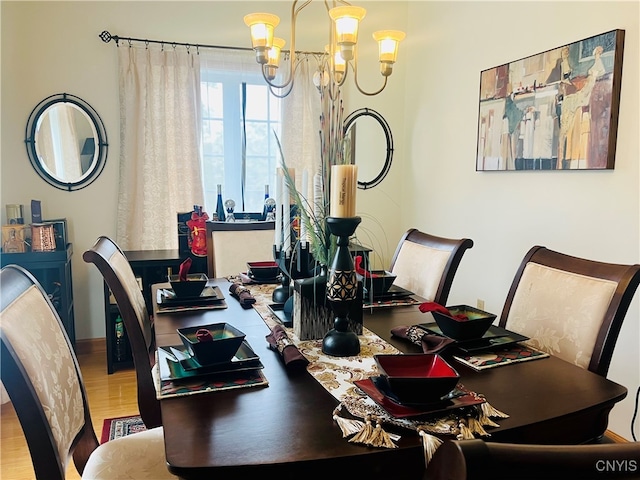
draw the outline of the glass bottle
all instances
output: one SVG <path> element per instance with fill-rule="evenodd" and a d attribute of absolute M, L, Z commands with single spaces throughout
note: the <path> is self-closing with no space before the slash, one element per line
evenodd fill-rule
<path fill-rule="evenodd" d="M 265 200 L 263 207 L 262 220 L 266 220 L 267 216 L 269 212 L 268 204 L 266 202 L 267 199 L 269 199 L 269 185 L 267 184 L 265 185 L 264 202 Z"/>
<path fill-rule="evenodd" d="M 222 188 L 221 184 L 217 184 L 217 194 L 216 213 L 218 221 L 222 221 L 221 222 L 225 221 L 225 215 L 224 204 L 222 198 Z"/>
<path fill-rule="evenodd" d="M 123 362 L 126 358 L 126 343 L 124 327 L 123 320 L 119 314 L 116 319 L 115 326 L 115 356 L 117 362 Z"/>

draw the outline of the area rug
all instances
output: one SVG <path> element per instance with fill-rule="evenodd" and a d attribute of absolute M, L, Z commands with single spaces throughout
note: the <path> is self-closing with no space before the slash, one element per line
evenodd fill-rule
<path fill-rule="evenodd" d="M 101 444 L 115 439 L 146 430 L 146 428 L 140 416 L 136 415 L 136 416 L 121 417 L 115 418 L 109 418 L 104 420 L 100 442 Z"/>

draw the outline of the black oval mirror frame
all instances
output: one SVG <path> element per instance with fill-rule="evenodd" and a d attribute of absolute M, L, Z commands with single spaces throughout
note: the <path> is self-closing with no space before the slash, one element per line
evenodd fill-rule
<path fill-rule="evenodd" d="M 351 127 L 358 118 L 365 116 L 370 116 L 378 122 L 384 133 L 386 142 L 386 156 L 384 164 L 379 172 L 372 180 L 366 181 L 357 181 L 358 188 L 363 189 L 371 188 L 379 184 L 386 176 L 391 166 L 393 154 L 393 139 L 390 127 L 382 115 L 374 110 L 367 108 L 363 108 L 354 111 L 345 118 L 343 128 L 343 132 L 345 137 L 347 136 Z M 352 143 L 351 147 L 355 152 L 355 145 Z M 353 162 L 357 164 L 354 157 Z"/>
<path fill-rule="evenodd" d="M 31 164 L 40 177 L 49 184 L 61 190 L 72 191 L 84 188 L 97 179 L 106 164 L 108 149 L 107 135 L 101 118 L 93 108 L 79 97 L 65 93 L 61 93 L 45 98 L 32 110 L 27 123 L 25 137 L 26 148 Z M 71 158 L 71 169 L 59 162 L 69 162 Z M 46 158 L 45 151 L 55 158 Z M 65 174 L 65 169 L 74 171 Z M 74 151 L 65 150 L 64 145 Z M 63 136 L 65 132 L 69 132 L 69 136 Z M 77 133 L 83 134 L 79 139 Z"/>

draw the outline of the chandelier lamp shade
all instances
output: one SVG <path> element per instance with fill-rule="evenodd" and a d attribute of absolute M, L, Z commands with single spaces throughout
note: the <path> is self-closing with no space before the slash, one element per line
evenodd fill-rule
<path fill-rule="evenodd" d="M 341 2 L 342 6 L 329 7 L 327 0 L 324 1 L 331 23 L 329 43 L 326 47 L 320 63 L 319 76 L 325 84 L 329 82 L 339 87 L 344 84 L 350 66 L 354 73 L 354 83 L 361 94 L 372 96 L 382 92 L 386 86 L 388 77 L 392 74 L 393 66 L 397 59 L 399 43 L 405 38 L 405 33 L 397 30 L 383 30 L 374 32 L 373 37 L 379 47 L 380 71 L 384 79 L 382 87 L 375 92 L 365 92 L 358 83 L 358 58 L 357 51 L 359 26 L 366 14 L 366 9 Z M 271 88 L 285 89 L 284 96 L 289 94 L 293 86 L 294 71 L 297 65 L 295 45 L 297 15 L 313 0 L 306 0 L 298 6 L 298 0 L 294 0 L 291 10 L 291 28 L 289 56 L 290 62 L 290 70 L 287 79 L 279 84 L 274 83 L 280 63 L 280 55 L 285 45 L 285 40 L 274 36 L 274 31 L 280 20 L 278 16 L 267 13 L 254 13 L 244 16 L 244 22 L 250 29 L 252 47 L 255 52 L 257 63 L 261 65 L 263 77 Z"/>

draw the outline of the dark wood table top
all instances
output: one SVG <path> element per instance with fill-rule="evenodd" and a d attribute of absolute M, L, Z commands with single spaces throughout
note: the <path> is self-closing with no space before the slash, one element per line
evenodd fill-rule
<path fill-rule="evenodd" d="M 228 292 L 229 283 L 225 280 L 213 280 L 227 297 L 228 309 L 218 310 L 157 314 L 154 319 L 157 346 L 181 345 L 176 328 L 223 322 L 229 322 L 246 333 L 246 339 L 261 359 L 269 386 L 169 398 L 161 401 L 167 462 L 171 472 L 184 478 L 226 478 L 232 474 L 275 473 L 280 478 L 293 478 L 313 472 L 315 478 L 356 471 L 365 478 L 421 478 L 425 466 L 420 436 L 409 430 L 393 431 L 401 434 L 397 449 L 380 449 L 349 443 L 331 417 L 337 402 L 307 371 L 288 371 L 277 354 L 268 349 L 265 337 L 270 331 L 254 309 L 243 310 Z M 499 420 L 500 427 L 490 429 L 490 441 L 525 443 L 582 443 L 596 438 L 605 432 L 611 407 L 627 395 L 627 388 L 552 356 L 548 358 L 477 372 L 456 362 L 464 386 L 484 395 L 493 406 L 509 414 L 510 418 Z M 416 306 L 375 309 L 364 314 L 365 326 L 404 352 L 418 351 L 416 346 L 402 339 L 391 338 L 390 329 L 394 326 L 430 322 L 430 314 L 421 314 Z"/>

